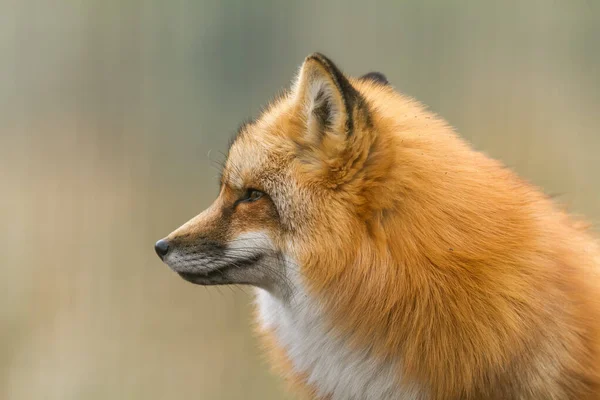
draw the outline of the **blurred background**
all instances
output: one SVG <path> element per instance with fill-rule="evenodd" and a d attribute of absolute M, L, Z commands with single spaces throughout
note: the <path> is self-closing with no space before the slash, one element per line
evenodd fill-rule
<path fill-rule="evenodd" d="M 423 1 L 326 2 L 318 0 L 295 2 L 225 0 L 221 1 L 100 0 L 72 1 L 0 0 L 0 276 L 0 399 L 289 399 L 280 380 L 271 374 L 251 331 L 252 290 L 236 288 L 203 288 L 186 283 L 158 261 L 152 244 L 209 205 L 218 192 L 215 164 L 241 121 L 253 115 L 292 78 L 305 55 L 321 50 L 352 76 L 375 70 L 384 72 L 397 89 L 424 102 L 454 125 L 474 146 L 500 159 L 598 227 L 600 208 L 600 2 L 595 0 Z"/>

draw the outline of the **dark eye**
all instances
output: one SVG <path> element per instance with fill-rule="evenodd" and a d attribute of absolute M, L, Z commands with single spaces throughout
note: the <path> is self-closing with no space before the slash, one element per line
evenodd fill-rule
<path fill-rule="evenodd" d="M 261 198 L 264 194 L 264 193 L 258 190 L 254 189 L 248 189 L 244 194 L 238 201 L 239 202 L 253 202 Z"/>

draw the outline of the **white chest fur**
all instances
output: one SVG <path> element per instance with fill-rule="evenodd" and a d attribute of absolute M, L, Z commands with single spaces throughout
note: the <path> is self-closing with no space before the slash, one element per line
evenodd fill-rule
<path fill-rule="evenodd" d="M 266 291 L 258 289 L 257 298 L 261 323 L 267 328 L 275 332 L 279 345 L 283 347 L 297 372 L 306 374 L 309 384 L 317 390 L 319 396 L 330 395 L 332 400 L 370 400 L 413 399 L 422 398 L 414 388 L 400 387 L 398 383 L 397 369 L 391 363 L 378 360 L 370 356 L 366 350 L 362 352 L 349 349 L 343 340 L 329 332 L 318 303 L 311 299 L 305 294 L 297 293 L 291 301 L 279 300 Z"/>

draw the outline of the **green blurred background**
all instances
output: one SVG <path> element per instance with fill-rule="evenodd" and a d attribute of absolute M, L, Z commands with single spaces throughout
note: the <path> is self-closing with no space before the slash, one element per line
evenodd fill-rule
<path fill-rule="evenodd" d="M 353 76 L 373 70 L 383 71 L 398 89 L 424 102 L 454 125 L 474 146 L 500 159 L 578 213 L 586 214 L 596 227 L 600 217 L 600 5 L 598 0 L 424 1 L 341 2 L 197 1 L 69 1 L 1 0 L 0 5 L 0 239 L 2 252 L 0 278 L 0 399 L 285 399 L 282 382 L 271 374 L 251 333 L 251 291 L 238 288 L 204 288 L 185 283 L 160 262 L 153 250 L 154 242 L 209 205 L 218 191 L 215 164 L 240 122 L 258 111 L 293 76 L 306 54 L 321 50 Z"/>

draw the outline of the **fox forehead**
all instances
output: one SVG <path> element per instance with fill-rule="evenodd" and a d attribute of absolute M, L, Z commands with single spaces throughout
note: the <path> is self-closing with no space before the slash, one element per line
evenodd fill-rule
<path fill-rule="evenodd" d="M 290 139 L 292 135 L 293 127 L 289 117 L 292 111 L 292 105 L 287 97 L 278 100 L 270 105 L 257 121 L 248 123 L 241 127 L 229 150 L 223 173 L 224 180 L 232 189 L 242 190 L 249 187 L 257 189 L 264 189 L 286 173 L 293 155 L 293 144 Z"/>
<path fill-rule="evenodd" d="M 266 165 L 267 151 L 257 140 L 244 137 L 245 133 L 244 136 L 239 136 L 230 148 L 223 175 L 223 182 L 235 190 L 243 190 L 248 187 L 256 187 L 259 180 L 259 175 L 262 174 Z"/>

